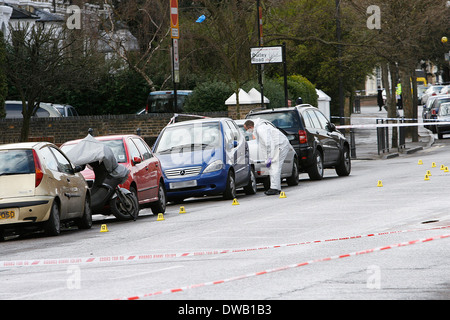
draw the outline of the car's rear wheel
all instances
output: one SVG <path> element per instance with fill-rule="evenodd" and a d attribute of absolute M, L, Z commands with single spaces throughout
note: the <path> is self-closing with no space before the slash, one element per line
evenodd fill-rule
<path fill-rule="evenodd" d="M 310 179 L 313 180 L 319 180 L 323 179 L 324 171 L 322 153 L 318 150 L 316 149 L 313 156 L 314 161 L 313 165 L 309 167 L 307 171 Z"/>
<path fill-rule="evenodd" d="M 56 236 L 60 234 L 60 215 L 59 208 L 58 204 L 56 200 L 54 200 L 52 206 L 49 218 L 44 224 L 44 232 L 49 236 Z"/>
<path fill-rule="evenodd" d="M 88 195 L 86 195 L 84 208 L 83 215 L 77 222 L 77 225 L 79 229 L 90 229 L 92 226 L 92 213 L 90 205 L 90 199 Z"/>
<path fill-rule="evenodd" d="M 256 194 L 257 190 L 256 175 L 255 177 L 254 169 L 252 168 L 250 168 L 249 176 L 250 174 L 250 176 L 248 185 L 244 187 L 244 190 L 247 195 L 249 195 Z"/>

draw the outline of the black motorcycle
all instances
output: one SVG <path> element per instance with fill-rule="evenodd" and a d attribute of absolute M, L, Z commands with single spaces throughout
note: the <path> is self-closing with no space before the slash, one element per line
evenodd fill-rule
<path fill-rule="evenodd" d="M 95 179 L 91 188 L 91 209 L 94 214 L 107 214 L 110 212 L 119 220 L 136 220 L 139 212 L 139 205 L 136 195 L 124 188 L 118 186 L 124 183 L 127 179 L 130 172 L 125 166 L 118 164 L 112 151 L 108 146 L 97 140 L 89 135 L 65 153 L 74 164 L 82 166 L 88 165 L 94 171 Z"/>

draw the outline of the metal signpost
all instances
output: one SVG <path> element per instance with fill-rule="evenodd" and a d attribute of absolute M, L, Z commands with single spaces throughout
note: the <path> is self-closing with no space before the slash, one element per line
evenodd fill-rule
<path fill-rule="evenodd" d="M 178 3 L 178 0 L 170 0 L 170 15 L 171 27 L 172 49 L 172 73 L 173 77 L 174 99 L 174 110 L 177 110 L 177 83 L 179 83 L 179 57 L 178 50 L 179 28 Z"/>
<path fill-rule="evenodd" d="M 288 101 L 287 78 L 286 53 L 286 46 L 284 42 L 282 46 L 267 46 L 255 47 L 251 48 L 251 64 L 262 64 L 279 63 L 283 63 L 284 73 L 284 84 L 285 102 L 285 106 L 288 107 Z"/>

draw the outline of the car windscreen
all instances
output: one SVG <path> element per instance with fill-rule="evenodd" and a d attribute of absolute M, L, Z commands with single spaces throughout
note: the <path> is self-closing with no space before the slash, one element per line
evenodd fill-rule
<path fill-rule="evenodd" d="M 248 115 L 247 118 L 250 119 L 261 118 L 270 121 L 273 125 L 277 127 L 285 130 L 294 129 L 298 130 L 300 126 L 298 117 L 295 110 L 291 111 L 281 112 L 261 113 Z"/>
<path fill-rule="evenodd" d="M 209 147 L 215 148 L 221 146 L 222 136 L 218 122 L 201 122 L 195 123 L 177 126 L 169 126 L 165 128 L 155 149 L 155 152 L 159 153 L 168 152 L 180 149 L 187 150 L 185 149 L 197 150 L 201 147 L 203 149 Z"/>
<path fill-rule="evenodd" d="M 0 176 L 4 175 L 25 174 L 35 173 L 35 168 L 32 150 L 16 150 L 0 150 Z"/>

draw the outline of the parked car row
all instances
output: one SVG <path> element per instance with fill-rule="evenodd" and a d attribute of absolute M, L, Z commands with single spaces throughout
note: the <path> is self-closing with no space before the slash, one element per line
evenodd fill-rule
<path fill-rule="evenodd" d="M 422 115 L 425 128 L 430 129 L 433 133 L 437 133 L 439 139 L 442 139 L 444 134 L 448 134 L 448 125 L 427 125 L 426 122 L 440 122 L 449 121 L 449 118 L 447 114 L 447 108 L 442 108 L 443 105 L 450 102 L 450 94 L 441 94 L 429 97 L 426 104 L 423 107 Z"/>
<path fill-rule="evenodd" d="M 421 104 L 426 105 L 428 101 L 431 97 L 433 97 L 444 94 L 449 94 L 450 90 L 450 85 L 430 85 L 424 93 L 421 99 Z"/>
<path fill-rule="evenodd" d="M 141 137 L 134 135 L 122 135 L 95 137 L 112 150 L 118 163 L 124 165 L 130 172 L 128 179 L 122 186 L 135 194 L 141 206 L 149 206 L 154 214 L 164 213 L 167 201 L 180 202 L 187 198 L 214 195 L 220 195 L 225 199 L 234 199 L 239 188 L 249 195 L 257 193 L 257 183 L 262 182 L 267 189 L 270 184 L 269 172 L 264 166 L 265 160 L 258 156 L 257 141 L 240 127 L 245 120 L 234 121 L 228 118 L 206 118 L 170 124 L 161 131 L 152 150 Z M 91 228 L 93 212 L 90 208 L 90 191 L 94 178 L 92 170 L 74 166 L 66 155 L 80 140 L 65 142 L 59 150 L 54 144 L 42 142 L 0 145 L 0 239 L 9 231 L 40 228 L 50 235 L 58 235 L 62 224 L 77 224 L 79 228 Z M 282 178 L 290 185 L 298 185 L 299 172 L 308 172 L 310 179 L 322 180 L 325 168 L 334 168 L 339 176 L 350 175 L 351 167 L 348 141 L 318 109 L 307 104 L 294 107 L 265 110 L 247 114 L 248 120 L 257 118 L 280 129 L 287 137 L 291 144 L 288 155 L 282 167 Z"/>
<path fill-rule="evenodd" d="M 41 118 L 48 117 L 63 117 L 78 116 L 78 112 L 73 106 L 67 105 L 47 103 L 41 103 L 33 116 Z M 20 101 L 7 100 L 5 103 L 6 119 L 23 118 L 22 111 L 22 102 Z"/>

